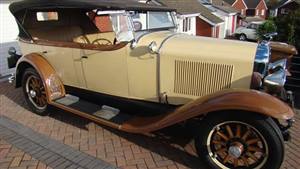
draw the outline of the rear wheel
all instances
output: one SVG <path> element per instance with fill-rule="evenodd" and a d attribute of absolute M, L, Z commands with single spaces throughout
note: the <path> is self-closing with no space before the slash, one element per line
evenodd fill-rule
<path fill-rule="evenodd" d="M 211 115 L 205 119 L 205 125 L 201 126 L 201 133 L 196 137 L 195 142 L 198 155 L 206 159 L 210 166 L 214 168 L 225 169 L 262 169 L 260 168 L 267 169 L 271 168 L 274 169 L 279 169 L 284 157 L 284 142 L 280 130 L 273 120 L 270 118 L 252 113 L 245 113 L 241 113 L 227 114 L 223 113 L 219 114 Z"/>
<path fill-rule="evenodd" d="M 22 80 L 23 94 L 24 92 L 25 99 L 28 105 L 33 112 L 40 115 L 47 115 L 47 111 L 48 103 L 47 103 L 45 87 L 38 73 L 32 68 L 27 68 L 29 69 L 26 69 L 23 75 Z"/>

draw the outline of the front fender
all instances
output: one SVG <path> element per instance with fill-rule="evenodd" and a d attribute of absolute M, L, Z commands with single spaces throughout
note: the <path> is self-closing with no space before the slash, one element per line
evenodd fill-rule
<path fill-rule="evenodd" d="M 17 64 L 16 72 L 16 82 L 21 81 L 23 73 L 28 67 L 32 67 L 37 71 L 41 78 L 45 87 L 47 99 L 48 103 L 49 103 L 55 99 L 62 97 L 65 95 L 65 90 L 62 82 L 58 75 L 56 73 L 54 69 L 47 60 L 37 53 L 31 53 L 20 58 Z"/>
<path fill-rule="evenodd" d="M 210 113 L 214 112 L 229 111 L 227 110 L 240 111 L 242 113 L 246 111 L 264 115 L 272 118 L 281 119 L 285 120 L 293 118 L 294 112 L 288 105 L 276 98 L 268 94 L 254 90 L 234 90 L 230 89 L 230 90 L 221 91 L 214 94 L 203 97 L 189 103 L 177 109 L 173 112 L 163 115 L 147 119 L 141 118 L 137 118 L 133 119 L 122 125 L 122 129 L 129 132 L 140 133 L 150 132 L 164 128 L 175 124 L 195 117 L 204 116 Z"/>

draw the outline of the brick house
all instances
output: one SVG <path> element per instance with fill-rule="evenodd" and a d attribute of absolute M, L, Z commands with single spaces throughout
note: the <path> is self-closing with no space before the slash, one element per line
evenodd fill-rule
<path fill-rule="evenodd" d="M 184 0 L 186 1 L 178 0 L 151 0 L 161 5 L 164 5 L 172 8 L 177 9 L 177 16 L 179 23 L 179 31 L 184 33 L 188 32 L 183 28 L 187 27 L 191 29 L 189 33 L 190 34 L 198 36 L 202 36 L 218 38 L 222 38 L 221 33 L 220 34 L 221 27 L 224 23 L 224 21 L 219 17 L 213 14 L 212 11 L 207 8 L 197 0 Z M 193 24 L 189 24 L 189 19 L 187 14 L 199 14 L 197 15 L 192 15 L 191 23 L 195 23 Z"/>
<path fill-rule="evenodd" d="M 225 2 L 229 4 L 236 9 L 239 10 L 240 14 L 246 17 L 259 17 L 265 19 L 268 8 L 265 2 L 265 0 L 224 0 Z"/>
<path fill-rule="evenodd" d="M 277 17 L 277 16 L 281 16 L 289 14 L 290 11 L 294 11 L 300 8 L 300 0 L 283 0 L 279 2 L 274 8 L 270 9 L 270 16 Z"/>
<path fill-rule="evenodd" d="M 238 11 L 222 0 L 197 0 L 201 3 L 206 7 L 211 10 L 213 14 L 221 18 L 224 22 L 224 24 L 220 25 L 220 38 L 224 38 L 230 36 L 234 33 L 237 26 L 237 19 L 239 14 Z"/>

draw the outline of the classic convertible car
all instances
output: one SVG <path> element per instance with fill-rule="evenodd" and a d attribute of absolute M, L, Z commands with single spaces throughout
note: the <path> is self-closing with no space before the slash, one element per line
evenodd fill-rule
<path fill-rule="evenodd" d="M 285 82 L 287 57 L 281 57 L 282 51 L 279 44 L 279 57 L 271 64 L 271 45 L 268 41 L 260 44 L 192 36 L 176 33 L 176 25 L 175 10 L 166 7 L 140 3 L 128 0 L 24 0 L 10 4 L 10 10 L 15 17 L 19 27 L 19 43 L 23 54 L 17 54 L 13 48 L 9 49 L 10 58 L 8 58 L 9 67 L 16 67 L 16 73 L 9 79 L 18 87 L 22 87 L 27 102 L 32 111 L 40 115 L 47 115 L 48 106 L 54 106 L 110 127 L 126 132 L 143 134 L 153 132 L 180 123 L 185 124 L 194 123 L 194 150 L 214 168 L 250 168 L 279 169 L 284 158 L 284 141 L 289 139 L 288 130 L 293 122 L 294 110 L 286 103 L 287 99 L 281 99 L 281 95 L 276 93 L 268 94 L 269 91 L 282 91 Z"/>

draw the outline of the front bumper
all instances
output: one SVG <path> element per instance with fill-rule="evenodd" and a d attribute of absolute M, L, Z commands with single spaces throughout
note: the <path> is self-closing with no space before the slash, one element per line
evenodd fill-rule
<path fill-rule="evenodd" d="M 281 122 L 277 121 L 279 127 L 281 131 L 284 141 L 289 141 L 291 140 L 291 136 L 289 130 L 292 126 L 295 121 L 294 119 L 288 119 L 290 120 L 286 120 L 284 124 Z"/>
<path fill-rule="evenodd" d="M 15 74 L 11 74 L 8 78 L 8 82 L 12 84 L 14 84 L 15 80 Z"/>

